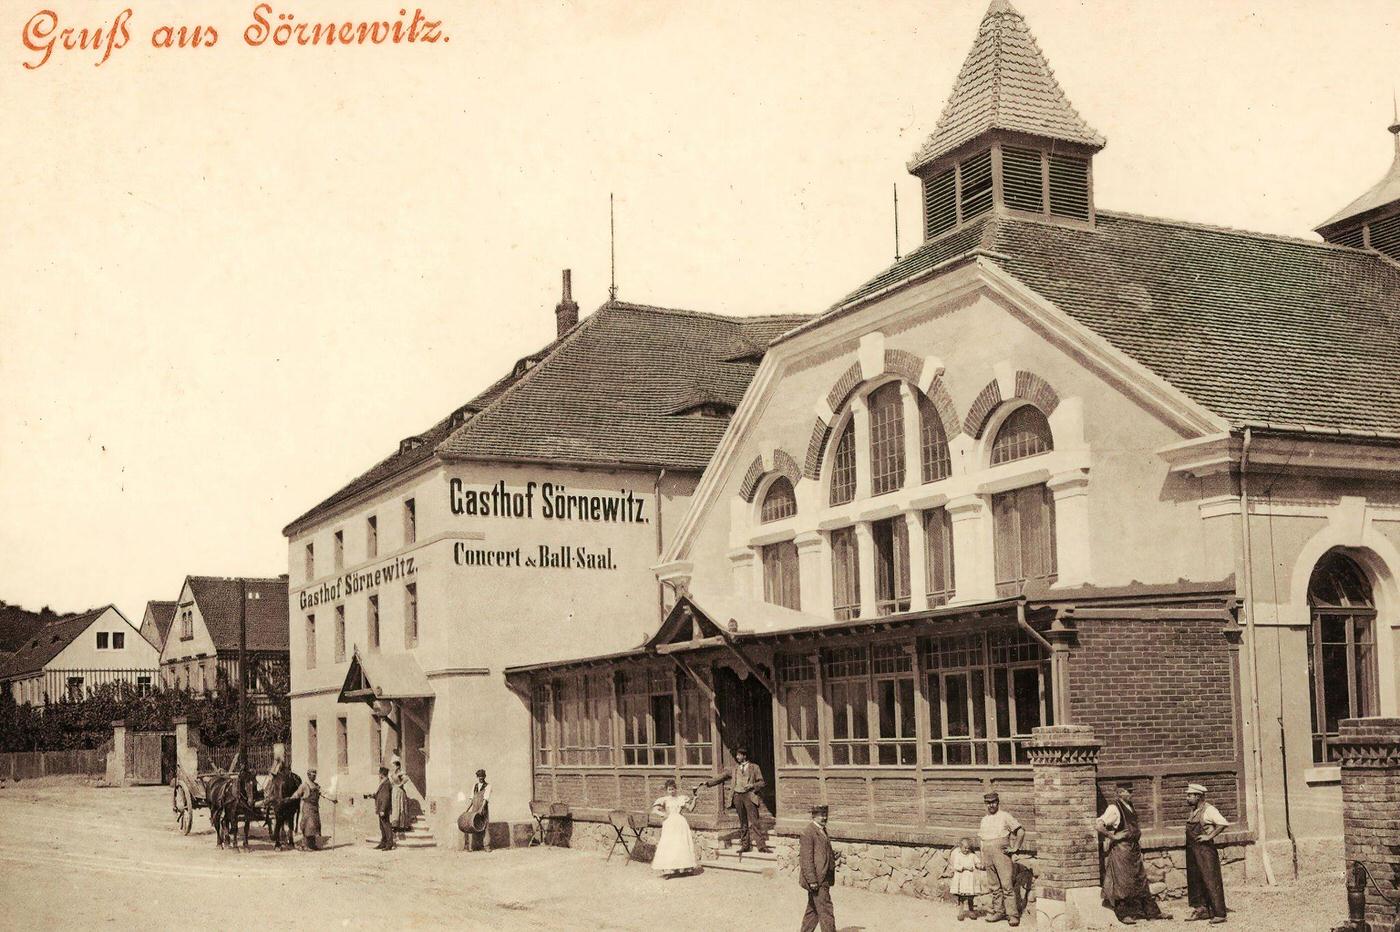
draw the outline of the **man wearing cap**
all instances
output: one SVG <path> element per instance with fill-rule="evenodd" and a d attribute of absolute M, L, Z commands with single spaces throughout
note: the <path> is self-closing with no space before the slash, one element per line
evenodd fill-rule
<path fill-rule="evenodd" d="M 835 882 L 836 860 L 826 827 L 830 810 L 824 804 L 811 807 L 812 820 L 803 828 L 799 840 L 799 883 L 808 894 L 807 905 L 801 925 L 801 932 L 812 932 L 820 924 L 822 932 L 836 932 L 833 906 L 830 895 L 830 888 Z"/>
<path fill-rule="evenodd" d="M 746 748 L 740 747 L 734 751 L 735 763 L 732 769 L 699 786 L 713 786 L 729 782 L 733 808 L 737 811 L 740 823 L 741 853 L 749 851 L 756 845 L 760 851 L 767 851 L 760 828 L 757 792 L 766 785 L 759 765 L 749 760 Z"/>
<path fill-rule="evenodd" d="M 1193 912 L 1186 921 L 1209 920 L 1213 925 L 1226 922 L 1226 908 L 1220 862 L 1215 839 L 1229 824 L 1216 807 L 1204 801 L 1208 790 L 1203 785 L 1192 783 L 1186 789 L 1187 800 L 1192 810 L 1188 816 L 1185 827 L 1188 900 Z"/>
<path fill-rule="evenodd" d="M 1012 857 L 1019 849 L 1024 836 L 1024 828 L 1013 815 L 1000 809 L 998 792 L 984 793 L 987 814 L 982 817 L 979 829 L 979 842 L 990 887 L 992 911 L 985 919 L 989 922 L 1008 920 L 1010 926 L 1018 926 L 1020 921 L 1019 907 L 1013 887 L 1014 870 Z"/>
<path fill-rule="evenodd" d="M 1109 845 L 1104 858 L 1103 901 L 1123 924 L 1135 924 L 1138 919 L 1156 919 L 1163 918 L 1149 887 L 1140 845 L 1141 835 L 1138 816 L 1132 804 L 1132 783 L 1117 783 L 1116 801 L 1108 805 L 1095 824 L 1097 834 L 1108 840 Z"/>

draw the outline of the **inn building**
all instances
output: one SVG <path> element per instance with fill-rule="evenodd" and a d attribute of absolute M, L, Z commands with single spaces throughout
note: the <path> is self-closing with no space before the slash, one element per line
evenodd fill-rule
<path fill-rule="evenodd" d="M 995 789 L 1037 842 L 1028 744 L 1037 725 L 1090 725 L 1098 741 L 1099 786 L 1132 782 L 1151 858 L 1180 846 L 1186 783 L 1203 783 L 1232 824 L 1225 843 L 1271 857 L 1275 871 L 1336 868 L 1340 859 L 1341 804 L 1334 744 L 1341 718 L 1398 712 L 1400 596 L 1400 155 L 1383 181 L 1319 228 L 1321 239 L 1299 239 L 1116 212 L 1096 202 L 1093 165 L 1112 151 L 1066 96 L 1022 17 L 1006 0 L 992 0 L 935 129 L 907 166 L 923 189 L 924 243 L 819 315 L 773 339 L 680 519 L 668 522 L 659 568 L 667 614 L 639 647 L 620 637 L 561 661 L 542 656 L 505 671 L 519 693 L 531 696 L 534 796 L 569 807 L 581 832 L 616 809 L 644 811 L 669 777 L 691 786 L 746 747 L 771 777 L 764 803 L 779 835 L 798 831 L 812 803 L 830 804 L 833 838 L 941 850 L 976 828 L 983 792 Z M 692 820 L 699 829 L 724 830 L 733 817 L 710 795 Z M 635 633 L 651 613 L 639 610 L 619 625 Z M 595 607 L 580 620 L 618 618 Z"/>
<path fill-rule="evenodd" d="M 581 320 L 566 271 L 563 297 L 555 310 L 556 340 L 520 360 L 494 384 L 422 432 L 403 439 L 397 450 L 286 526 L 290 580 L 293 764 L 369 793 L 377 784 L 377 768 L 398 753 L 410 780 L 409 795 L 439 845 L 462 845 L 456 821 L 480 767 L 491 774 L 493 822 L 528 824 L 533 793 L 529 703 L 503 676 L 507 664 L 634 648 L 657 627 L 662 607 L 653 568 L 772 338 L 807 320 L 798 316 L 737 318 L 611 301 Z M 365 805 L 342 793 L 356 819 L 373 821 Z"/>

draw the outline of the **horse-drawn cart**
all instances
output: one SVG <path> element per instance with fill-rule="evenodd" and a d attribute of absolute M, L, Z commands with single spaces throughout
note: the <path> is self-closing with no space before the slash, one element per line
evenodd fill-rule
<path fill-rule="evenodd" d="M 209 809 L 208 790 L 213 779 L 234 776 L 232 771 L 215 771 L 193 775 L 177 764 L 175 777 L 172 781 L 172 807 L 178 827 L 182 834 L 189 835 L 192 829 L 196 809 Z"/>

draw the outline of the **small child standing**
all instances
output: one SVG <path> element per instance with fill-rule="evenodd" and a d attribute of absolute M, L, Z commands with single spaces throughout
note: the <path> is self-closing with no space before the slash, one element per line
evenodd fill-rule
<path fill-rule="evenodd" d="M 956 896 L 960 907 L 958 915 L 958 921 L 977 916 L 974 906 L 975 897 L 983 892 L 980 872 L 983 868 L 979 853 L 972 850 L 972 841 L 968 836 L 960 840 L 958 849 L 951 852 L 944 876 L 951 878 L 948 890 Z"/>

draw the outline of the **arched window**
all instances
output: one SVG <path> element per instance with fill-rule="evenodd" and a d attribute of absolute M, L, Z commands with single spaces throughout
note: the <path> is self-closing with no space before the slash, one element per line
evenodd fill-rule
<path fill-rule="evenodd" d="M 856 479 L 856 471 L 854 442 L 854 424 L 848 421 L 834 449 L 832 459 L 832 475 L 830 489 L 830 505 L 839 505 L 852 501 L 855 495 Z"/>
<path fill-rule="evenodd" d="M 1053 450 L 1053 440 L 1048 422 L 1044 414 L 1033 405 L 1028 404 L 1016 409 L 1001 425 L 992 445 L 991 464 L 996 465 L 1029 457 Z"/>
<path fill-rule="evenodd" d="M 794 489 L 790 480 L 785 477 L 778 477 L 769 487 L 761 507 L 761 522 L 766 523 L 789 518 L 796 514 L 797 509 Z"/>
<path fill-rule="evenodd" d="M 1341 719 L 1377 715 L 1377 666 L 1375 648 L 1375 627 L 1376 611 L 1370 583 L 1361 568 L 1343 552 L 1331 551 L 1315 566 L 1309 582 L 1308 597 L 1311 618 L 1308 655 L 1309 684 L 1312 697 L 1312 743 L 1315 763 L 1328 763 L 1337 760 L 1332 744 L 1337 738 Z"/>
<path fill-rule="evenodd" d="M 877 496 L 903 487 L 905 472 L 903 402 L 899 382 L 894 382 L 881 386 L 868 396 L 871 464 L 871 492 Z"/>
<path fill-rule="evenodd" d="M 946 435 L 941 418 L 934 404 L 926 396 L 919 394 L 919 406 L 921 421 L 921 439 L 922 483 L 928 483 L 947 478 L 951 473 L 951 459 Z"/>

